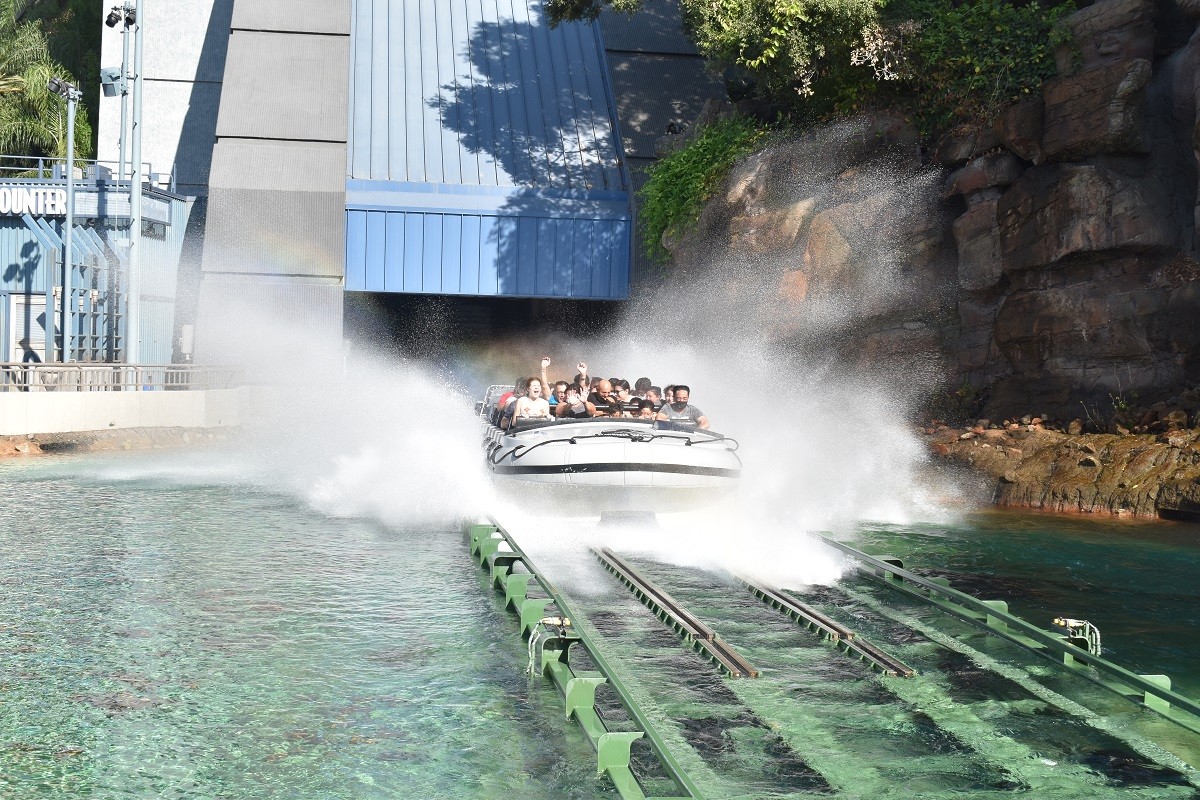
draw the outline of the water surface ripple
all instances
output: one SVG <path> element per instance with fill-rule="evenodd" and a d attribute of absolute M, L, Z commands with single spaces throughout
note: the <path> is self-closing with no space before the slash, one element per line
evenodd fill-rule
<path fill-rule="evenodd" d="M 285 497 L 244 487 L 185 486 L 87 477 L 89 461 L 0 464 L 0 711 L 0 796 L 19 798 L 313 798 L 478 797 L 588 798 L 612 794 L 588 767 L 595 755 L 562 718 L 561 702 L 550 688 L 524 677 L 524 646 L 465 556 L 460 530 L 390 530 L 369 522 L 324 517 Z"/>

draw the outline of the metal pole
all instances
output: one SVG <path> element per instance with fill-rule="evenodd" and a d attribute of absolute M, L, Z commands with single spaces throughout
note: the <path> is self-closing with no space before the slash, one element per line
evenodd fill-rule
<path fill-rule="evenodd" d="M 57 263 L 45 270 L 44 332 L 43 355 L 43 363 L 51 363 L 54 354 L 53 335 L 54 328 L 53 321 L 54 310 L 53 293 L 54 279 Z M 36 318 L 33 313 L 32 304 L 26 307 L 27 330 L 31 350 L 32 348 L 33 331 L 36 324 Z M 62 251 L 56 248 L 52 253 L 52 258 L 56 261 L 61 257 Z"/>
<path fill-rule="evenodd" d="M 122 45 L 123 52 L 121 66 L 122 85 L 121 96 L 121 119 L 119 139 L 119 159 L 118 182 L 125 180 L 126 158 L 128 143 L 128 72 L 130 31 L 128 23 L 123 21 L 128 17 L 123 10 Z"/>
<path fill-rule="evenodd" d="M 74 193 L 74 129 L 78 91 L 72 87 L 67 93 L 67 190 L 63 258 L 62 287 L 60 306 L 62 337 L 60 360 L 64 364 L 70 361 L 71 350 L 70 345 L 72 327 L 71 322 L 71 274 L 73 263 Z M 51 316 L 48 309 L 47 320 Z"/>
<path fill-rule="evenodd" d="M 140 360 L 140 323 L 142 195 L 142 118 L 143 62 L 143 0 L 136 0 L 135 6 L 134 79 L 132 111 L 132 174 L 128 270 L 129 269 L 127 308 L 126 343 L 126 363 L 135 364 Z"/>

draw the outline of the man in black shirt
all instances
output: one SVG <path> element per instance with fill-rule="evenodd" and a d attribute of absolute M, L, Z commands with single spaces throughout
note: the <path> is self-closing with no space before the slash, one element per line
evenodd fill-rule
<path fill-rule="evenodd" d="M 595 408 L 594 416 L 620 415 L 620 404 L 615 395 L 610 381 L 606 379 L 600 379 L 595 389 L 587 398 L 587 402 L 591 403 Z"/>

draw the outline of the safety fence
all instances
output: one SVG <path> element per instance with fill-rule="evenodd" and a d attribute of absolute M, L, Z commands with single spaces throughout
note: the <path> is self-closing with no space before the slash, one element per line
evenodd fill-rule
<path fill-rule="evenodd" d="M 236 388 L 243 384 L 242 371 L 238 368 L 222 366 L 175 365 L 136 365 L 105 363 L 73 363 L 61 364 L 0 362 L 0 391 L 49 391 L 72 392 L 123 391 L 158 391 L 211 390 Z"/>

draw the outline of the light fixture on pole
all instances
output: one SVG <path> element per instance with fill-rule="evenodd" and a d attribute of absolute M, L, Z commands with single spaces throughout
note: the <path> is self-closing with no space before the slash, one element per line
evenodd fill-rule
<path fill-rule="evenodd" d="M 128 115 L 130 27 L 136 22 L 136 12 L 132 3 L 128 2 L 120 6 L 113 6 L 105 20 L 105 25 L 111 28 L 123 23 L 121 32 L 122 40 L 122 59 L 120 68 L 103 68 L 100 74 L 103 93 L 106 97 L 121 96 L 121 102 L 118 173 L 117 178 L 118 182 L 125 180 L 126 155 L 128 148 Z"/>
<path fill-rule="evenodd" d="M 66 217 L 62 239 L 64 243 L 63 256 L 62 291 L 60 297 L 60 307 L 62 334 L 60 361 L 64 363 L 70 361 L 71 319 L 71 272 L 73 264 L 73 246 L 75 201 L 74 194 L 74 130 L 77 104 L 83 95 L 74 85 L 53 76 L 48 82 L 48 90 L 67 100 L 67 152 L 66 156 L 67 180 Z M 47 337 L 52 336 L 53 329 L 51 309 L 47 309 Z"/>
<path fill-rule="evenodd" d="M 111 28 L 122 25 L 122 60 L 120 69 L 108 68 L 101 70 L 101 82 L 104 96 L 121 96 L 118 172 L 118 183 L 126 179 L 127 153 L 130 161 L 130 225 L 127 242 L 128 251 L 127 260 L 125 360 L 131 363 L 137 361 L 140 336 L 140 299 L 136 293 L 141 290 L 138 278 L 140 255 L 141 196 L 142 171 L 141 166 L 141 81 L 142 39 L 139 21 L 141 15 L 140 0 L 127 0 L 121 5 L 112 7 L 105 20 L 105 25 Z M 132 138 L 129 126 L 129 103 L 131 77 L 132 81 L 133 109 Z M 135 39 L 135 56 L 132 75 L 130 71 L 130 39 Z"/>

